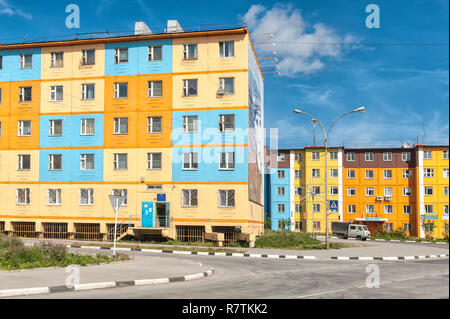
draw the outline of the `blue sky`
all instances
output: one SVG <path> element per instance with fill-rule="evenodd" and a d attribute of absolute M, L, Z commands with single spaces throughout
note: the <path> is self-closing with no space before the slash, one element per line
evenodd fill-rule
<path fill-rule="evenodd" d="M 417 138 L 430 144 L 448 144 L 449 132 L 449 50 L 448 46 L 449 28 L 449 0 L 322 0 L 314 1 L 298 0 L 289 2 L 228 0 L 216 1 L 168 1 L 116 0 L 76 1 L 46 0 L 42 1 L 0 0 L 0 43 L 8 41 L 20 42 L 25 36 L 27 40 L 42 40 L 77 33 L 101 31 L 131 31 L 135 21 L 145 21 L 150 28 L 163 27 L 168 19 L 177 19 L 183 25 L 238 23 L 245 20 L 252 32 L 274 32 L 275 49 L 278 53 L 281 76 L 267 74 L 265 78 L 266 128 L 279 128 L 280 147 L 299 147 L 312 144 L 313 129 L 309 118 L 293 114 L 294 107 L 313 113 L 328 126 L 339 114 L 364 105 L 368 112 L 347 117 L 338 124 L 330 137 L 330 143 L 355 147 L 380 146 L 397 146 L 406 141 L 415 143 Z M 80 6 L 81 13 L 81 29 L 71 30 L 65 27 L 65 7 L 72 2 Z M 381 25 L 380 29 L 368 29 L 365 25 L 367 4 L 376 3 L 380 9 Z M 329 45 L 345 42 L 353 45 Z M 384 44 L 421 44 L 417 45 L 388 45 Z M 321 136 L 316 128 L 316 136 Z"/>

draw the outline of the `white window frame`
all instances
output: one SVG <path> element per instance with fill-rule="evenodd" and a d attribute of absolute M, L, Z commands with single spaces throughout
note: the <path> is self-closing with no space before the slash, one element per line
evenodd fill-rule
<path fill-rule="evenodd" d="M 162 80 L 159 80 L 155 81 L 148 81 L 148 97 L 151 98 L 159 98 L 163 97 L 163 82 Z M 156 95 L 155 92 L 155 83 L 160 83 L 161 85 L 161 91 L 160 95 Z"/>
<path fill-rule="evenodd" d="M 434 192 L 433 186 L 424 186 L 424 196 L 433 196 Z M 432 192 L 429 192 L 430 191 Z"/>
<path fill-rule="evenodd" d="M 393 177 L 393 170 L 384 170 L 384 179 L 392 179 Z M 391 176 L 390 177 L 386 174 L 389 172 L 390 172 Z"/>
<path fill-rule="evenodd" d="M 433 152 L 429 150 L 425 150 L 424 152 L 423 150 L 423 159 L 426 160 L 432 160 L 433 158 L 432 153 Z"/>
<path fill-rule="evenodd" d="M 183 45 L 183 56 L 184 60 L 197 60 L 198 58 L 198 44 L 196 43 L 189 43 Z M 196 48 L 192 51 L 188 50 L 191 48 Z"/>
<path fill-rule="evenodd" d="M 393 213 L 393 205 L 384 205 L 384 214 L 392 215 Z M 389 211 L 388 207 L 389 208 L 390 206 L 390 213 Z"/>
<path fill-rule="evenodd" d="M 320 169 L 312 169 L 311 174 L 312 178 L 320 178 Z"/>
<path fill-rule="evenodd" d="M 286 188 L 282 186 L 278 187 L 277 188 L 277 196 L 285 196 L 286 194 Z"/>
<path fill-rule="evenodd" d="M 365 179 L 374 179 L 374 174 L 375 174 L 374 170 L 365 170 Z M 370 175 L 371 172 L 371 177 Z"/>
<path fill-rule="evenodd" d="M 47 206 L 61 206 L 62 204 L 62 199 L 61 201 L 62 194 L 61 189 L 47 189 Z M 51 197 L 50 194 L 51 191 L 54 191 L 55 193 L 55 201 L 54 203 L 50 202 Z"/>
<path fill-rule="evenodd" d="M 445 178 L 449 178 L 450 174 L 449 168 L 444 168 L 443 171 L 443 177 Z"/>
<path fill-rule="evenodd" d="M 236 196 L 235 198 L 236 193 L 235 190 L 219 190 L 218 195 L 218 207 L 221 208 L 235 208 L 236 206 Z M 221 200 L 221 193 L 224 193 L 225 195 L 225 202 L 227 203 L 226 205 L 222 205 Z M 232 197 L 234 204 L 235 205 L 228 205 L 228 204 L 230 197 Z"/>
<path fill-rule="evenodd" d="M 147 118 L 147 133 L 150 134 L 162 134 L 162 116 L 152 116 Z M 155 123 L 154 125 L 155 119 L 160 119 L 160 130 L 158 131 L 155 130 Z"/>
<path fill-rule="evenodd" d="M 321 213 L 321 205 L 316 203 L 315 203 L 313 204 L 312 205 L 312 212 L 315 213 Z"/>
<path fill-rule="evenodd" d="M 357 208 L 355 204 L 351 204 L 347 206 L 347 213 L 350 214 L 356 214 L 356 212 Z"/>
<path fill-rule="evenodd" d="M 339 176 L 339 169 L 330 169 L 330 177 L 333 178 L 338 178 Z"/>
<path fill-rule="evenodd" d="M 434 214 L 434 205 L 430 205 L 429 204 L 425 205 L 425 214 L 432 215 L 430 214 Z"/>
<path fill-rule="evenodd" d="M 148 62 L 159 62 L 163 61 L 163 45 L 152 45 L 148 46 Z M 156 59 L 154 54 L 155 48 L 160 48 L 161 50 L 161 57 L 160 59 Z"/>
<path fill-rule="evenodd" d="M 192 171 L 197 171 L 198 169 L 198 152 L 184 152 L 182 156 L 182 168 L 183 170 Z M 188 154 L 188 160 L 186 163 L 186 156 L 184 156 Z M 197 159 L 197 162 L 195 163 L 195 159 Z M 186 164 L 188 164 L 188 167 L 186 167 Z M 194 167 L 195 165 L 196 164 L 197 167 Z"/>
<path fill-rule="evenodd" d="M 181 196 L 182 194 L 182 199 L 181 204 L 182 202 L 182 207 L 198 207 L 199 203 L 198 196 L 198 190 L 196 189 L 182 189 Z M 184 199 L 185 198 L 184 194 L 188 194 L 188 202 L 190 203 L 186 203 Z M 197 202 L 196 206 L 192 204 L 194 198 L 196 198 Z"/>
<path fill-rule="evenodd" d="M 411 170 L 403 170 L 402 173 L 402 178 L 405 179 L 411 179 L 413 176 L 413 171 Z"/>
<path fill-rule="evenodd" d="M 374 197 L 375 195 L 375 189 L 372 187 L 366 187 L 365 192 L 365 196 L 368 197 Z"/>
<path fill-rule="evenodd" d="M 372 152 L 366 152 L 365 155 L 365 161 L 368 162 L 373 162 L 374 160 L 374 153 Z"/>
<path fill-rule="evenodd" d="M 124 171 L 128 170 L 128 153 L 114 153 L 113 156 L 113 170 L 116 171 Z M 125 168 L 120 168 L 120 163 L 123 161 L 125 161 Z"/>
<path fill-rule="evenodd" d="M 126 189 L 112 189 L 112 191 L 111 195 L 116 196 L 124 197 L 124 200 L 122 204 L 122 207 L 127 207 L 128 205 L 128 190 Z"/>
<path fill-rule="evenodd" d="M 129 130 L 128 121 L 128 117 L 124 117 L 122 118 L 114 118 L 114 135 L 127 135 Z M 126 118 L 127 126 L 126 132 L 121 132 L 122 123 L 121 122 L 125 120 Z"/>
<path fill-rule="evenodd" d="M 183 79 L 183 97 L 196 96 L 198 96 L 198 79 Z M 190 86 L 190 82 L 196 83 L 195 84 L 195 93 L 190 93 L 189 90 Z"/>
<path fill-rule="evenodd" d="M 81 119 L 81 124 L 80 135 L 83 136 L 94 136 L 95 134 L 95 118 L 83 118 L 85 119 Z M 88 128 L 92 127 L 92 133 L 88 133 L 87 127 Z M 93 123 L 93 125 L 88 125 L 89 122 Z"/>
<path fill-rule="evenodd" d="M 352 197 L 356 196 L 356 188 L 352 187 L 348 187 L 347 190 L 347 196 Z"/>
<path fill-rule="evenodd" d="M 425 168 L 424 171 L 424 177 L 429 178 L 433 178 L 434 176 L 434 169 L 432 168 Z"/>
<path fill-rule="evenodd" d="M 335 186 L 331 186 L 330 188 L 330 192 L 329 194 L 333 196 L 335 195 L 339 195 L 339 187 Z"/>
<path fill-rule="evenodd" d="M 198 133 L 199 125 L 198 115 L 189 115 L 187 116 L 183 116 L 183 133 L 188 134 L 194 134 Z M 191 127 L 189 125 L 191 121 L 192 119 L 192 130 L 188 129 Z"/>
<path fill-rule="evenodd" d="M 407 197 L 411 197 L 412 195 L 412 188 L 410 187 L 404 187 L 403 190 L 403 196 Z"/>
<path fill-rule="evenodd" d="M 449 151 L 447 150 L 448 151 L 443 151 L 443 155 L 442 159 L 445 160 L 449 160 Z"/>
<path fill-rule="evenodd" d="M 119 48 L 115 48 L 115 64 L 124 64 L 129 63 L 129 48 L 127 47 L 121 47 Z M 127 55 L 126 62 L 124 59 L 122 62 L 121 57 L 121 51 L 126 51 Z"/>
<path fill-rule="evenodd" d="M 20 55 L 20 69 L 32 69 L 33 67 L 33 54 L 31 53 L 24 53 Z M 32 60 L 28 61 L 30 62 L 30 65 L 28 67 L 26 64 L 26 58 L 28 57 Z"/>
<path fill-rule="evenodd" d="M 223 78 L 219 78 L 219 90 L 218 92 L 222 95 L 234 95 L 235 93 L 235 78 L 233 77 L 225 77 Z M 231 81 L 232 85 L 232 89 L 231 91 L 227 91 L 227 81 Z"/>
<path fill-rule="evenodd" d="M 83 49 L 82 51 L 82 55 L 81 64 L 84 65 L 95 65 L 95 49 Z M 90 52 L 93 51 L 93 61 L 91 64 L 90 61 L 88 59 L 88 53 Z"/>
<path fill-rule="evenodd" d="M 356 179 L 356 171 L 354 170 L 348 170 L 347 173 L 347 179 Z M 352 172 L 353 174 L 350 173 Z"/>
<path fill-rule="evenodd" d="M 30 205 L 31 201 L 31 193 L 30 188 L 19 188 L 17 189 L 16 190 L 16 205 L 25 206 L 26 206 Z M 24 191 L 24 196 L 25 202 L 19 202 L 19 197 L 20 199 L 19 193 L 20 191 Z"/>
<path fill-rule="evenodd" d="M 219 117 L 219 131 L 223 133 L 230 132 L 234 132 L 235 130 L 235 114 L 220 114 Z M 232 127 L 226 127 L 230 125 L 230 123 L 232 123 Z"/>
<path fill-rule="evenodd" d="M 24 137 L 31 136 L 31 120 L 19 120 L 18 123 L 18 136 L 20 137 Z M 29 123 L 29 134 L 25 134 L 25 123 Z"/>
<path fill-rule="evenodd" d="M 62 136 L 63 128 L 63 120 L 61 119 L 53 119 L 49 120 L 49 136 L 55 137 Z M 61 133 L 57 134 L 55 134 L 56 122 L 60 122 L 61 123 L 60 128 L 61 126 Z"/>
<path fill-rule="evenodd" d="M 92 188 L 88 188 L 86 189 L 79 189 L 79 206 L 93 206 L 94 204 L 94 189 Z M 87 203 L 82 203 L 82 190 L 87 191 Z"/>
<path fill-rule="evenodd" d="M 383 155 L 383 161 L 392 161 L 392 152 L 384 152 Z"/>
<path fill-rule="evenodd" d="M 52 102 L 59 102 L 63 101 L 64 94 L 64 90 L 62 85 L 57 85 L 59 86 L 50 86 L 50 97 L 49 101 Z"/>
<path fill-rule="evenodd" d="M 85 171 L 90 171 L 95 170 L 95 154 L 80 154 L 80 170 Z M 88 159 L 91 159 L 92 157 L 92 164 L 93 164 L 91 169 L 86 168 L 88 167 Z"/>
<path fill-rule="evenodd" d="M 48 157 L 48 170 L 51 171 L 61 171 L 62 169 L 62 154 L 49 154 Z M 55 159 L 58 158 L 60 159 L 60 164 L 61 168 L 55 168 Z"/>
<path fill-rule="evenodd" d="M 350 152 L 346 153 L 346 158 L 348 162 L 354 162 L 355 160 L 355 153 L 353 152 Z"/>
<path fill-rule="evenodd" d="M 20 87 L 19 90 L 19 103 L 28 103 L 32 102 L 32 87 Z M 26 94 L 26 90 L 29 90 L 30 92 L 30 99 L 28 100 L 24 99 L 27 97 Z"/>
<path fill-rule="evenodd" d="M 411 161 L 411 152 L 402 152 L 402 161 L 407 162 Z"/>
<path fill-rule="evenodd" d="M 219 57 L 224 58 L 230 58 L 235 57 L 234 42 L 234 41 L 230 40 L 232 41 L 220 41 L 219 44 Z M 231 43 L 231 47 L 230 45 Z"/>
<path fill-rule="evenodd" d="M 18 157 L 18 171 L 30 171 L 31 169 L 31 155 L 29 154 L 19 154 Z M 24 157 L 28 157 L 29 159 L 29 168 L 24 168 Z"/>
<path fill-rule="evenodd" d="M 403 214 L 408 215 L 412 215 L 412 206 L 410 205 L 403 205 Z"/>
<path fill-rule="evenodd" d="M 330 160 L 338 160 L 338 152 L 330 152 Z"/>
<path fill-rule="evenodd" d="M 314 161 L 320 161 L 320 152 L 311 152 L 311 160 Z"/>
<path fill-rule="evenodd" d="M 374 214 L 375 212 L 375 205 L 366 205 L 366 214 Z"/>
<path fill-rule="evenodd" d="M 95 100 L 95 83 L 85 83 L 87 84 L 82 84 L 82 101 L 90 101 Z M 92 87 L 93 89 L 93 97 L 91 98 L 88 97 L 88 88 L 89 88 Z"/>
<path fill-rule="evenodd" d="M 151 153 L 147 153 L 147 170 L 161 170 L 162 168 L 162 153 L 158 152 L 153 152 Z M 160 167 L 155 167 L 155 158 L 154 160 L 155 155 L 159 155 L 160 157 Z"/>
<path fill-rule="evenodd" d="M 128 82 L 115 82 L 114 85 L 114 99 L 128 99 L 129 94 L 128 89 Z M 127 92 L 126 96 L 120 96 L 120 88 L 122 85 L 126 85 L 126 92 Z"/>
<path fill-rule="evenodd" d="M 384 196 L 387 197 L 393 197 L 393 188 L 391 187 L 385 187 L 384 190 Z"/>
<path fill-rule="evenodd" d="M 277 174 L 278 179 L 285 179 L 286 177 L 285 171 L 283 170 L 279 170 L 278 169 Z"/>
<path fill-rule="evenodd" d="M 51 55 L 50 60 L 50 68 L 63 68 L 64 66 L 64 52 L 62 51 L 58 52 L 51 52 L 50 55 Z M 58 62 L 57 56 L 60 55 L 61 55 L 61 63 L 63 63 L 59 66 L 56 65 L 57 60 Z"/>

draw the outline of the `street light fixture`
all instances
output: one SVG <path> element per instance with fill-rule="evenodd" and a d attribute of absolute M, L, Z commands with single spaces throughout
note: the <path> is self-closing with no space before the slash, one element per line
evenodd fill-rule
<path fill-rule="evenodd" d="M 325 173 L 325 178 L 326 206 L 325 204 L 326 212 L 326 249 L 329 250 L 329 236 L 328 213 L 329 206 L 328 193 L 328 137 L 332 129 L 339 120 L 345 116 L 354 113 L 365 113 L 365 107 L 359 107 L 350 112 L 345 113 L 341 115 L 335 120 L 333 122 L 327 132 L 322 122 L 314 116 L 310 114 L 299 109 L 294 109 L 294 113 L 300 114 L 304 114 L 312 118 L 314 122 L 318 124 L 322 131 L 324 139 L 325 147 L 325 166 L 326 164 Z"/>

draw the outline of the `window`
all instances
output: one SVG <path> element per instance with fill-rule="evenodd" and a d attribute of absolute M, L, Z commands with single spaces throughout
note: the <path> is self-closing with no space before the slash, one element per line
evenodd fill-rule
<path fill-rule="evenodd" d="M 49 136 L 61 136 L 62 134 L 62 120 L 49 120 Z"/>
<path fill-rule="evenodd" d="M 234 170 L 235 168 L 235 153 L 233 152 L 223 152 L 219 153 L 219 169 L 222 170 Z"/>
<path fill-rule="evenodd" d="M 402 161 L 408 162 L 406 161 L 411 161 L 411 153 L 409 152 L 403 152 L 402 155 Z"/>
<path fill-rule="evenodd" d="M 339 195 L 339 188 L 334 186 L 332 187 L 330 187 L 330 195 Z"/>
<path fill-rule="evenodd" d="M 393 223 L 385 223 L 384 228 L 386 232 L 392 232 L 393 230 Z"/>
<path fill-rule="evenodd" d="M 425 205 L 425 213 L 428 214 L 433 214 L 434 212 L 434 206 L 432 205 Z"/>
<path fill-rule="evenodd" d="M 444 214 L 449 214 L 449 205 L 444 205 Z"/>
<path fill-rule="evenodd" d="M 230 57 L 234 57 L 234 41 L 225 41 L 223 42 L 219 42 L 219 54 L 221 58 Z"/>
<path fill-rule="evenodd" d="M 62 155 L 60 154 L 50 154 L 48 157 L 48 170 L 51 171 L 60 171 L 62 168 Z"/>
<path fill-rule="evenodd" d="M 31 121 L 27 120 L 22 120 L 18 121 L 18 136 L 31 136 Z"/>
<path fill-rule="evenodd" d="M 114 134 L 128 134 L 128 118 L 114 118 Z"/>
<path fill-rule="evenodd" d="M 114 97 L 115 99 L 128 98 L 128 84 L 127 82 L 123 82 L 121 83 L 114 83 Z"/>
<path fill-rule="evenodd" d="M 183 96 L 197 96 L 198 94 L 198 80 L 196 79 L 185 79 L 187 80 L 183 80 Z"/>
<path fill-rule="evenodd" d="M 411 170 L 403 170 L 402 173 L 402 178 L 407 179 L 409 179 L 413 177 L 413 171 Z"/>
<path fill-rule="evenodd" d="M 302 177 L 302 171 L 300 170 L 296 170 L 295 173 L 295 178 L 297 179 L 301 179 Z"/>
<path fill-rule="evenodd" d="M 162 97 L 162 81 L 149 81 L 148 84 L 148 97 L 152 98 L 157 97 Z"/>
<path fill-rule="evenodd" d="M 94 100 L 95 98 L 95 84 L 82 84 L 82 100 L 86 101 L 87 100 Z"/>
<path fill-rule="evenodd" d="M 80 157 L 80 170 L 94 170 L 94 154 L 81 154 Z"/>
<path fill-rule="evenodd" d="M 81 119 L 81 135 L 84 136 L 93 136 L 95 133 L 95 119 Z"/>
<path fill-rule="evenodd" d="M 23 69 L 31 69 L 32 67 L 32 55 L 31 53 L 27 53 L 25 54 L 21 54 L 20 57 L 20 68 Z"/>
<path fill-rule="evenodd" d="M 424 169 L 424 177 L 430 177 L 430 178 L 434 177 L 434 169 L 430 168 L 426 169 Z"/>
<path fill-rule="evenodd" d="M 52 52 L 51 54 L 51 58 L 50 67 L 53 68 L 62 68 L 63 66 L 63 52 Z"/>
<path fill-rule="evenodd" d="M 443 177 L 445 178 L 449 178 L 449 168 L 444 168 L 443 171 Z"/>
<path fill-rule="evenodd" d="M 23 103 L 24 102 L 31 102 L 32 100 L 32 87 L 20 87 L 19 90 L 19 102 Z"/>
<path fill-rule="evenodd" d="M 425 196 L 432 196 L 433 194 L 433 187 L 424 187 L 424 190 Z"/>
<path fill-rule="evenodd" d="M 162 61 L 162 45 L 154 45 L 148 47 L 148 61 L 151 62 L 158 61 Z"/>
<path fill-rule="evenodd" d="M 356 196 L 356 188 L 347 188 L 347 195 L 350 196 Z"/>
<path fill-rule="evenodd" d="M 277 207 L 277 212 L 282 213 L 284 213 L 286 209 L 285 206 L 285 204 L 278 204 Z"/>
<path fill-rule="evenodd" d="M 320 178 L 320 169 L 312 169 L 312 178 Z"/>
<path fill-rule="evenodd" d="M 330 160 L 338 160 L 338 152 L 330 152 Z"/>
<path fill-rule="evenodd" d="M 406 188 L 403 188 L 403 196 L 412 196 L 412 189 L 408 187 L 404 187 Z"/>
<path fill-rule="evenodd" d="M 384 196 L 387 197 L 392 197 L 393 195 L 393 188 L 389 187 L 385 188 L 384 189 Z"/>
<path fill-rule="evenodd" d="M 320 159 L 320 152 L 312 152 L 311 154 L 313 162 L 314 161 L 319 161 Z"/>
<path fill-rule="evenodd" d="M 121 154 L 115 153 L 113 159 L 113 170 L 127 170 L 127 155 L 129 154 Z"/>
<path fill-rule="evenodd" d="M 155 191 L 162 190 L 163 188 L 163 186 L 161 185 L 147 185 L 147 191 Z"/>
<path fill-rule="evenodd" d="M 391 205 L 385 205 L 384 208 L 384 213 L 387 214 L 393 214 L 393 206 Z"/>
<path fill-rule="evenodd" d="M 182 206 L 185 207 L 197 207 L 198 205 L 198 191 L 195 189 L 190 189 L 186 190 L 182 190 Z"/>
<path fill-rule="evenodd" d="M 369 162 L 374 161 L 374 153 L 372 152 L 366 152 L 365 155 L 365 161 Z"/>
<path fill-rule="evenodd" d="M 128 48 L 116 48 L 115 51 L 115 64 L 128 63 Z"/>
<path fill-rule="evenodd" d="M 355 170 L 348 170 L 347 173 L 347 178 L 350 179 L 355 179 L 356 177 L 356 175 Z"/>
<path fill-rule="evenodd" d="M 162 133 L 162 117 L 148 117 L 147 125 L 148 127 L 148 133 L 151 134 L 157 134 Z"/>
<path fill-rule="evenodd" d="M 189 134 L 197 133 L 198 131 L 198 116 L 183 116 L 183 129 L 184 133 L 191 133 Z"/>
<path fill-rule="evenodd" d="M 280 179 L 284 179 L 285 177 L 285 171 L 283 170 L 278 170 L 277 174 L 278 172 L 278 178 Z"/>
<path fill-rule="evenodd" d="M 424 160 L 432 160 L 432 151 L 424 151 Z"/>
<path fill-rule="evenodd" d="M 387 179 L 392 179 L 393 175 L 392 174 L 392 170 L 384 170 L 384 178 Z"/>
<path fill-rule="evenodd" d="M 86 49 L 82 50 L 82 57 L 81 64 L 84 65 L 94 65 L 95 63 L 95 49 Z"/>
<path fill-rule="evenodd" d="M 234 93 L 234 78 L 219 78 L 219 87 L 218 94 L 221 95 L 233 95 Z"/>
<path fill-rule="evenodd" d="M 278 153 L 277 157 L 277 161 L 280 162 L 284 162 L 285 160 L 285 153 Z"/>
<path fill-rule="evenodd" d="M 404 233 L 405 232 L 409 233 L 412 232 L 412 224 L 410 223 L 404 223 L 403 226 Z"/>
<path fill-rule="evenodd" d="M 0 55 L 0 70 L 4 69 L 3 68 L 3 57 L 4 56 Z"/>
<path fill-rule="evenodd" d="M 92 189 L 80 189 L 79 196 L 79 204 L 82 206 L 92 206 L 94 203 L 94 190 Z"/>
<path fill-rule="evenodd" d="M 303 229 L 303 222 L 296 221 L 295 224 L 295 229 L 299 231 L 302 231 Z"/>
<path fill-rule="evenodd" d="M 444 160 L 448 160 L 449 158 L 449 151 L 443 151 L 443 158 Z M 1 66 L 0 68 L 1 70 Z"/>
<path fill-rule="evenodd" d="M 392 153 L 390 152 L 387 152 L 383 153 L 383 161 L 392 161 Z"/>
<path fill-rule="evenodd" d="M 147 153 L 147 169 L 150 170 L 154 170 L 161 169 L 162 167 L 162 153 Z"/>
<path fill-rule="evenodd" d="M 298 213 L 303 213 L 303 205 L 299 204 L 295 204 L 295 212 Z"/>
<path fill-rule="evenodd" d="M 26 170 L 30 170 L 31 168 L 31 155 L 18 155 L 18 169 L 19 171 Z"/>
<path fill-rule="evenodd" d="M 348 205 L 348 210 L 346 211 L 350 214 L 356 214 L 356 205 Z"/>
<path fill-rule="evenodd" d="M 296 154 L 295 155 L 295 161 L 298 162 L 302 162 L 303 158 L 302 154 L 298 153 Z"/>
<path fill-rule="evenodd" d="M 316 230 L 320 231 L 321 229 L 321 222 L 319 221 L 314 221 L 313 224 L 313 229 Z"/>
<path fill-rule="evenodd" d="M 366 170 L 365 173 L 365 178 L 368 179 L 374 179 L 374 171 L 372 170 Z"/>
<path fill-rule="evenodd" d="M 303 194 L 303 188 L 301 187 L 296 187 L 295 190 L 295 196 L 302 196 Z"/>
<path fill-rule="evenodd" d="M 197 51 L 197 44 L 185 44 L 184 47 L 184 60 L 188 60 L 197 59 L 198 54 Z"/>
<path fill-rule="evenodd" d="M 449 187 L 448 186 L 444 186 L 443 191 L 444 196 L 449 196 Z"/>
<path fill-rule="evenodd" d="M 312 208 L 313 213 L 320 213 L 321 211 L 321 209 L 320 204 L 314 204 L 313 203 Z"/>
<path fill-rule="evenodd" d="M 220 132 L 233 132 L 235 129 L 235 115 L 233 114 L 223 114 L 219 115 L 219 128 Z"/>
<path fill-rule="evenodd" d="M 30 203 L 30 189 L 28 188 L 20 188 L 16 190 L 16 204 L 19 205 L 29 205 Z"/>
<path fill-rule="evenodd" d="M 367 214 L 371 214 L 375 213 L 374 205 L 366 205 L 366 212 Z"/>
<path fill-rule="evenodd" d="M 320 187 L 321 186 L 313 186 L 312 189 L 312 194 L 315 195 L 320 195 L 321 192 Z"/>
<path fill-rule="evenodd" d="M 186 152 L 188 153 L 183 153 L 183 170 L 197 170 L 198 168 L 198 153 L 194 152 Z"/>
<path fill-rule="evenodd" d="M 124 202 L 123 200 L 122 206 L 127 206 L 127 189 L 113 189 L 112 191 L 112 195 L 115 196 L 124 197 Z"/>
<path fill-rule="evenodd" d="M 375 196 L 375 192 L 374 188 L 366 188 L 366 196 L 370 197 Z"/>
<path fill-rule="evenodd" d="M 0 88 L 0 104 L 2 104 L 2 88 Z"/>
<path fill-rule="evenodd" d="M 403 214 L 407 214 L 408 215 L 412 214 L 412 209 L 410 205 L 404 205 L 403 208 Z"/>
<path fill-rule="evenodd" d="M 350 152 L 346 154 L 347 161 L 355 161 L 355 154 L 356 153 Z"/>
<path fill-rule="evenodd" d="M 231 208 L 235 207 L 235 190 L 219 190 L 219 207 L 224 208 Z"/>
<path fill-rule="evenodd" d="M 285 187 L 278 187 L 277 192 L 278 190 L 278 196 L 285 196 Z"/>
<path fill-rule="evenodd" d="M 47 192 L 47 205 L 50 206 L 60 206 L 61 204 L 61 189 L 48 189 Z"/>
<path fill-rule="evenodd" d="M 50 89 L 50 101 L 54 102 L 59 101 L 63 101 L 63 86 L 51 86 Z"/>

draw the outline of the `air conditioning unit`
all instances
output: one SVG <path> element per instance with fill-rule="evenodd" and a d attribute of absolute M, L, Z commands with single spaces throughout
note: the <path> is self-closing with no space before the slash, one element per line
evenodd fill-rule
<path fill-rule="evenodd" d="M 376 196 L 376 201 L 383 201 L 383 196 L 378 196 L 377 198 Z"/>
<path fill-rule="evenodd" d="M 391 201 L 392 199 L 392 197 L 390 196 L 386 196 L 385 199 L 387 201 Z"/>
<path fill-rule="evenodd" d="M 224 95 L 225 94 L 225 90 L 223 88 L 219 88 L 218 92 L 216 93 L 219 95 Z"/>

